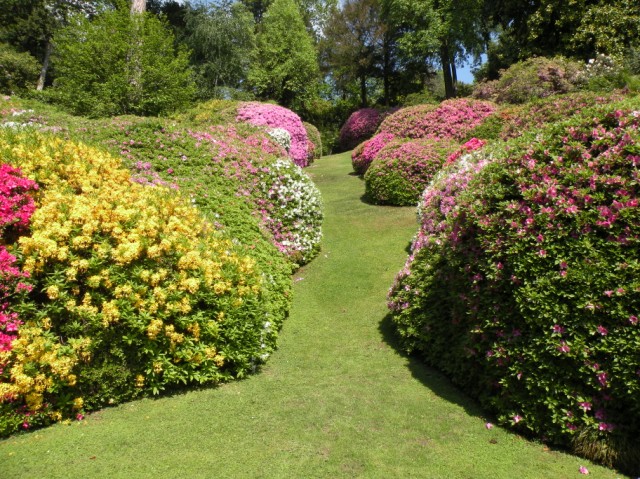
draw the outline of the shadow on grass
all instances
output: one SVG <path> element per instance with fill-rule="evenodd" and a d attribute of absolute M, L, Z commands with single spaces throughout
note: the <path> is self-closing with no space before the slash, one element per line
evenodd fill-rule
<path fill-rule="evenodd" d="M 401 356 L 407 360 L 406 364 L 413 377 L 419 380 L 423 385 L 443 399 L 449 402 L 457 405 L 463 408 L 468 415 L 485 419 L 492 417 L 491 414 L 483 410 L 477 402 L 465 394 L 454 385 L 448 378 L 438 371 L 424 363 L 418 355 L 410 355 L 403 351 L 398 340 L 390 313 L 381 320 L 378 328 L 384 342 L 391 347 Z"/>

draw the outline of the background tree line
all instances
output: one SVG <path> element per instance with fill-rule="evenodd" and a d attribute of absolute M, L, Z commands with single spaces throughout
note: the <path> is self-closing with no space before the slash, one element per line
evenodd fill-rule
<path fill-rule="evenodd" d="M 457 69 L 468 62 L 476 66 L 476 79 L 495 79 L 503 68 L 531 57 L 562 55 L 584 61 L 600 53 L 621 57 L 638 50 L 640 35 L 640 2 L 629 0 L 532 0 L 526 3 L 514 0 L 298 0 L 224 0 L 188 2 L 153 0 L 0 0 L 0 67 L 4 90 L 19 91 L 24 85 L 51 86 L 52 95 L 78 112 L 93 115 L 120 113 L 158 114 L 194 99 L 255 99 L 276 101 L 320 125 L 341 121 L 357 106 L 390 105 L 462 96 L 469 89 L 457 80 Z"/>

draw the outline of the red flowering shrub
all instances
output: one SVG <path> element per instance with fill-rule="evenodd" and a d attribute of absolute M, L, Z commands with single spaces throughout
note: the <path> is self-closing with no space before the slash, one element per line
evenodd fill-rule
<path fill-rule="evenodd" d="M 420 105 L 402 109 L 386 118 L 380 126 L 378 132 L 392 134 L 398 137 L 461 140 L 465 138 L 469 131 L 481 124 L 483 120 L 496 110 L 496 106 L 489 102 L 467 99 L 446 100 L 439 105 Z"/>
<path fill-rule="evenodd" d="M 357 146 L 352 153 L 352 164 L 354 171 L 358 174 L 362 175 L 366 172 L 374 158 L 383 147 L 396 137 L 394 135 L 387 133 L 379 133 L 372 138 Z"/>
<path fill-rule="evenodd" d="M 274 128 L 282 128 L 288 131 L 291 136 L 291 145 L 289 154 L 294 162 L 299 166 L 304 167 L 309 164 L 308 151 L 309 146 L 308 141 L 307 132 L 299 116 L 289 109 L 277 105 L 254 102 L 248 102 L 246 103 L 241 103 L 238 109 L 237 121 L 244 121 L 256 126 L 264 126 Z"/>
<path fill-rule="evenodd" d="M 365 194 L 373 203 L 403 206 L 416 204 L 422 192 L 436 172 L 440 170 L 450 154 L 455 150 L 455 145 L 448 142 L 429 140 L 394 140 L 385 146 L 378 154 L 371 164 L 364 177 L 365 183 Z"/>
<path fill-rule="evenodd" d="M 481 150 L 466 156 L 436 178 L 424 194 L 421 205 L 421 226 L 407 263 L 389 293 L 389 306 L 406 350 L 421 352 L 429 363 L 445 371 L 459 385 L 497 413 L 500 421 L 606 464 L 636 474 L 640 467 L 637 439 L 640 433 L 640 280 L 640 102 L 637 98 L 618 109 L 613 105 L 594 110 L 493 151 Z"/>
<path fill-rule="evenodd" d="M 341 129 L 339 135 L 339 144 L 341 149 L 345 151 L 352 149 L 364 141 L 372 137 L 385 117 L 389 114 L 389 111 L 383 111 L 373 108 L 362 108 L 351 114 Z"/>

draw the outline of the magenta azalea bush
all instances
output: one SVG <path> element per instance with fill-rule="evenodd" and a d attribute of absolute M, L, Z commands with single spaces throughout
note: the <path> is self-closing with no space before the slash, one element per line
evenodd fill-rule
<path fill-rule="evenodd" d="M 352 165 L 355 172 L 360 175 L 365 174 L 371 163 L 382 148 L 395 138 L 394 134 L 384 133 L 378 133 L 375 136 L 359 145 L 352 151 Z"/>
<path fill-rule="evenodd" d="M 388 204 L 401 206 L 416 205 L 421 193 L 457 147 L 449 142 L 432 140 L 401 140 L 392 141 L 382 148 L 364 175 L 365 185 L 365 195 L 371 201 L 377 204 Z"/>
<path fill-rule="evenodd" d="M 12 341 L 16 339 L 19 326 L 23 323 L 16 312 L 11 310 L 10 299 L 31 291 L 32 286 L 23 282 L 30 275 L 18 267 L 16 257 L 8 251 L 7 246 L 11 247 L 19 235 L 27 231 L 30 219 L 35 209 L 35 204 L 31 194 L 38 189 L 38 185 L 33 181 L 22 176 L 20 170 L 7 164 L 0 164 L 0 352 L 11 350 Z M 0 361 L 0 376 L 4 366 Z"/>
<path fill-rule="evenodd" d="M 256 126 L 264 126 L 272 128 L 282 128 L 288 131 L 291 136 L 291 145 L 289 154 L 293 161 L 299 166 L 304 167 L 309 164 L 309 148 L 307 132 L 299 116 L 289 109 L 277 105 L 255 102 L 249 102 L 245 103 L 240 103 L 236 120 L 249 123 Z"/>
<path fill-rule="evenodd" d="M 571 448 L 574 452 L 635 474 L 640 468 L 637 438 L 640 433 L 640 281 L 640 103 L 637 99 L 624 104 L 595 109 L 501 147 L 488 147 L 464 156 L 437 175 L 423 195 L 420 207 L 421 227 L 413 243 L 410 257 L 389 292 L 389 306 L 405 350 L 418 352 L 494 412 L 503 424 Z"/>
<path fill-rule="evenodd" d="M 389 112 L 373 108 L 362 108 L 351 114 L 340 130 L 339 137 L 339 144 L 341 149 L 345 151 L 352 149 L 364 141 L 372 137 L 385 117 L 389 114 Z"/>
<path fill-rule="evenodd" d="M 416 138 L 443 139 L 461 141 L 465 138 L 469 131 L 481 124 L 483 120 L 495 112 L 497 107 L 493 103 L 463 98 L 461 99 L 447 100 L 438 105 L 420 105 L 402 109 L 386 118 L 379 127 L 378 133 L 384 133 L 391 134 L 397 137 Z"/>

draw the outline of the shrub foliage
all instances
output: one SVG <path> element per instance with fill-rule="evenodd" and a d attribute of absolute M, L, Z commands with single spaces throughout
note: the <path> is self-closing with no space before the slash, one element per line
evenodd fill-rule
<path fill-rule="evenodd" d="M 428 362 L 445 371 L 453 380 L 496 412 L 501 421 L 521 431 L 538 435 L 554 443 L 572 446 L 575 451 L 629 471 L 638 471 L 640 460 L 635 443 L 640 431 L 640 410 L 637 399 L 640 389 L 639 265 L 640 217 L 639 211 L 640 117 L 638 100 L 618 108 L 611 106 L 592 111 L 533 135 L 528 135 L 500 149 L 483 150 L 464 156 L 448 170 L 442 172 L 424 192 L 420 208 L 421 226 L 405 268 L 399 273 L 390 293 L 389 306 L 406 350 L 421 352 Z"/>

